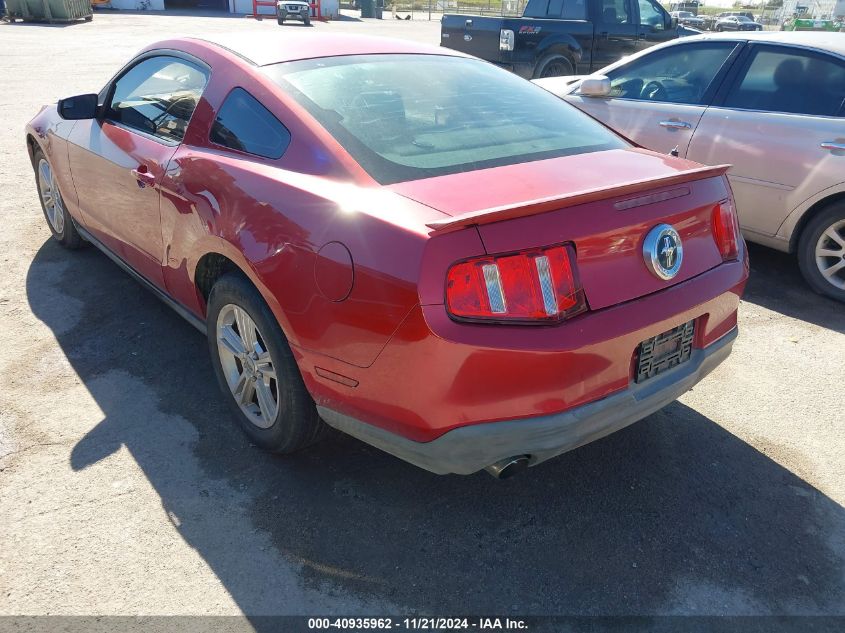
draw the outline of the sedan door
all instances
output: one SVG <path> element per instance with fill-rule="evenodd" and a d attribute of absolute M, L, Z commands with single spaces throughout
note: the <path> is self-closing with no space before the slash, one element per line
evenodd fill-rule
<path fill-rule="evenodd" d="M 724 40 L 682 43 L 660 48 L 614 68 L 606 73 L 611 81 L 611 95 L 607 97 L 589 97 L 575 93 L 566 97 L 569 102 L 635 142 L 649 149 L 667 153 L 676 148 L 680 156 L 685 156 L 691 138 L 711 98 L 735 56 L 738 46 L 736 42 Z"/>
<path fill-rule="evenodd" d="M 729 80 L 699 123 L 688 152 L 688 158 L 707 164 L 732 163 L 729 175 L 743 230 L 773 237 L 792 210 L 819 193 L 845 180 L 845 59 L 796 47 L 753 44 L 745 60 L 740 63 L 734 78 Z"/>
<path fill-rule="evenodd" d="M 146 56 L 123 72 L 105 91 L 102 115 L 96 119 L 79 121 L 69 138 L 69 161 L 86 229 L 97 239 L 149 281 L 163 288 L 162 258 L 163 254 L 160 214 L 160 185 L 170 160 L 178 146 L 207 81 L 208 71 L 198 63 L 168 55 Z"/>

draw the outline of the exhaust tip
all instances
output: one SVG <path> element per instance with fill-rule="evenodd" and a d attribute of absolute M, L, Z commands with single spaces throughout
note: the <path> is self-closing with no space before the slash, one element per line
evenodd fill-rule
<path fill-rule="evenodd" d="M 512 477 L 522 472 L 528 468 L 529 462 L 529 455 L 520 455 L 506 458 L 486 467 L 485 470 L 494 477 L 501 480 Z"/>

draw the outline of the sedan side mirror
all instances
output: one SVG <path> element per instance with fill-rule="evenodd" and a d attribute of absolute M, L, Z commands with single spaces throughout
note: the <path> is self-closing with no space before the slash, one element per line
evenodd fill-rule
<path fill-rule="evenodd" d="M 608 97 L 611 93 L 611 83 L 608 77 L 601 75 L 593 75 L 583 79 L 579 87 L 579 92 L 582 96 L 595 97 Z"/>
<path fill-rule="evenodd" d="M 73 120 L 92 119 L 96 118 L 98 110 L 98 94 L 86 94 L 66 98 L 59 100 L 57 107 L 58 113 L 61 118 L 68 120 Z"/>
<path fill-rule="evenodd" d="M 675 30 L 678 28 L 679 20 L 677 17 L 670 17 L 669 22 L 669 27 L 667 27 L 671 30 Z"/>

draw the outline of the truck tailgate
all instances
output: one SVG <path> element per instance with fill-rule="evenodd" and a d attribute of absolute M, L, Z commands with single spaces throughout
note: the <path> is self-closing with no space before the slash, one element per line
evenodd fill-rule
<path fill-rule="evenodd" d="M 471 15 L 447 15 L 443 15 L 441 27 L 441 45 L 459 51 L 485 59 L 496 59 L 499 55 L 499 39 L 504 20 L 500 18 Z"/>

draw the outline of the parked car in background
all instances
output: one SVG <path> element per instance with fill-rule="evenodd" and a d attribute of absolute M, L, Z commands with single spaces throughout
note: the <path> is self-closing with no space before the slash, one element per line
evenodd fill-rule
<path fill-rule="evenodd" d="M 729 174 L 744 235 L 752 241 L 795 254 L 804 277 L 817 292 L 845 301 L 845 39 L 839 34 L 766 32 L 753 34 L 708 34 L 660 46 L 602 70 L 601 77 L 588 82 L 544 80 L 540 84 L 644 147 L 665 152 L 675 149 L 680 156 L 708 164 L 732 164 Z"/>
<path fill-rule="evenodd" d="M 75 96 L 43 109 L 27 127 L 26 142 L 47 224 L 56 242 L 71 249 L 91 241 L 207 335 L 213 370 L 234 415 L 255 445 L 285 454 L 319 438 L 324 422 L 435 473 L 471 473 L 486 467 L 500 478 L 613 432 L 649 414 L 683 394 L 728 356 L 737 332 L 737 310 L 749 268 L 724 167 L 710 167 L 637 148 L 557 97 L 499 68 L 457 52 L 403 41 L 332 34 L 290 34 L 286 36 L 170 40 L 151 45 L 122 69 L 98 94 Z"/>
<path fill-rule="evenodd" d="M 679 24 L 700 30 L 703 30 L 705 26 L 705 22 L 704 18 L 696 15 L 688 11 L 674 11 L 669 14 L 677 20 Z"/>
<path fill-rule="evenodd" d="M 488 17 L 477 15 L 443 15 L 441 31 L 441 46 L 461 51 L 492 62 L 526 78 L 570 75 L 576 73 L 589 73 L 623 57 L 637 52 L 655 44 L 698 32 L 677 24 L 657 0 L 529 0 L 521 17 Z"/>
<path fill-rule="evenodd" d="M 722 12 L 715 15 L 704 16 L 705 18 L 705 30 L 715 30 L 715 26 L 718 21 L 727 17 L 745 17 L 752 21 L 755 21 L 755 16 L 750 12 L 731 11 L 727 12 Z"/>
<path fill-rule="evenodd" d="M 729 16 L 717 20 L 714 26 L 714 31 L 762 31 L 763 26 L 744 16 Z"/>
<path fill-rule="evenodd" d="M 277 21 L 279 25 L 284 24 L 285 20 L 294 19 L 301 21 L 306 26 L 310 26 L 311 10 L 310 4 L 302 0 L 279 0 L 276 5 L 277 17 Z"/>

